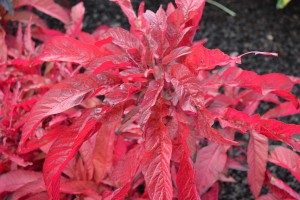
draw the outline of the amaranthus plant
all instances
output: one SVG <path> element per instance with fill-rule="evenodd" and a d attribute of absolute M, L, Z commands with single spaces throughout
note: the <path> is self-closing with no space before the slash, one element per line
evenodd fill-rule
<path fill-rule="evenodd" d="M 299 113 L 299 99 L 291 93 L 293 86 L 300 83 L 299 78 L 276 73 L 261 75 L 238 68 L 242 56 L 230 56 L 217 49 L 210 50 L 204 47 L 203 41 L 192 42 L 204 9 L 205 0 L 176 0 L 176 5 L 169 4 L 165 11 L 161 6 L 157 12 L 144 11 L 144 3 L 140 4 L 137 15 L 133 9 L 130 0 L 116 0 L 127 17 L 131 26 L 130 31 L 115 27 L 101 26 L 91 34 L 81 31 L 84 9 L 83 4 L 79 3 L 68 12 L 52 1 L 35 1 L 15 0 L 15 16 L 4 14 L 5 23 L 13 20 L 27 24 L 24 34 L 20 23 L 16 34 L 5 38 L 5 31 L 2 27 L 0 34 L 1 64 L 1 148 L 4 158 L 1 163 L 0 190 L 3 198 L 20 199 L 71 199 L 75 197 L 86 199 L 151 199 L 155 200 L 190 199 L 218 199 L 219 183 L 234 180 L 227 173 L 228 169 L 247 170 L 249 187 L 256 199 L 300 199 L 300 195 L 266 169 L 268 161 L 287 169 L 300 182 L 300 158 L 296 151 L 300 151 L 300 143 L 296 138 L 300 131 L 300 125 L 282 123 L 273 118 Z M 43 20 L 25 10 L 16 9 L 24 5 L 35 8 L 63 22 L 67 32 L 49 30 Z M 277 105 L 262 115 L 255 114 L 260 102 L 269 102 Z M 269 139 L 283 142 L 284 146 L 268 147 Z M 237 140 L 235 135 L 245 134 L 245 138 L 249 138 L 248 144 Z M 249 52 L 276 57 L 276 53 Z M 269 193 L 261 195 L 263 185 L 269 188 Z M 32 41 L 32 37 L 42 42 L 38 46 Z"/>

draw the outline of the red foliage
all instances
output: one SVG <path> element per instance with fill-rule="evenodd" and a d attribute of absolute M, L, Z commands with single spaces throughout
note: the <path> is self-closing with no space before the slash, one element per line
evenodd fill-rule
<path fill-rule="evenodd" d="M 85 199 L 165 199 L 218 199 L 219 181 L 235 181 L 226 174 L 229 168 L 243 170 L 248 169 L 248 182 L 253 195 L 258 199 L 300 199 L 299 195 L 286 184 L 272 175 L 266 168 L 268 161 L 287 169 L 300 181 L 300 156 L 289 148 L 281 147 L 269 150 L 268 139 L 281 141 L 300 152 L 300 143 L 296 138 L 300 131 L 300 125 L 288 124 L 275 120 L 276 117 L 299 113 L 299 99 L 291 93 L 292 87 L 300 82 L 298 77 L 290 77 L 277 73 L 262 75 L 240 69 L 235 65 L 241 63 L 241 56 L 235 57 L 229 56 L 217 49 L 211 50 L 192 40 L 202 15 L 204 0 L 176 0 L 176 5 L 169 4 L 166 12 L 162 7 L 155 13 L 148 10 L 144 13 L 144 4 L 141 4 L 137 17 L 129 1 L 113 0 L 121 6 L 131 25 L 130 31 L 102 26 L 90 34 L 81 31 L 84 10 L 83 3 L 79 3 L 69 11 L 52 1 L 34 1 L 14 0 L 15 15 L 11 15 L 1 9 L 2 25 L 0 29 L 0 135 L 1 139 L 0 180 L 0 198 L 23 199 L 70 199 L 76 196 Z M 44 21 L 30 11 L 32 7 L 65 23 L 66 33 L 49 29 Z M 277 104 L 262 116 L 254 113 L 261 101 Z M 246 152 L 241 147 L 244 143 L 234 139 L 236 134 L 250 134 Z M 262 186 L 270 187 L 270 194 L 260 195 Z M 243 158 L 237 158 L 234 151 L 242 152 Z M 272 53 L 250 52 L 256 54 L 277 55 Z M 28 25 L 23 31 L 22 24 Z M 33 38 L 40 41 L 38 46 Z M 85 73 L 80 73 L 80 69 L 85 69 Z"/>

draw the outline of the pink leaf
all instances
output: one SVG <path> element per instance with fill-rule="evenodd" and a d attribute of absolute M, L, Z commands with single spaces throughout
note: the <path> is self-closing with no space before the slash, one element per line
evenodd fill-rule
<path fill-rule="evenodd" d="M 214 121 L 213 117 L 210 112 L 206 109 L 205 109 L 197 111 L 197 115 L 196 122 L 198 130 L 200 136 L 219 143 L 221 144 L 234 145 L 238 144 L 239 143 L 229 139 L 228 139 L 222 136 L 217 129 L 213 128 L 212 127 Z"/>
<path fill-rule="evenodd" d="M 281 199 L 277 197 L 273 194 L 269 193 L 270 194 L 263 195 L 258 197 L 257 200 L 279 200 Z"/>
<path fill-rule="evenodd" d="M 179 47 L 173 50 L 167 55 L 164 57 L 162 61 L 163 65 L 166 65 L 172 62 L 175 62 L 177 58 L 181 57 L 182 56 L 187 55 L 191 53 L 190 48 L 191 47 L 185 46 L 181 47 Z"/>
<path fill-rule="evenodd" d="M 71 12 L 71 22 L 70 24 L 66 24 L 67 28 L 66 26 L 67 31 L 66 32 L 68 36 L 75 37 L 78 35 L 81 30 L 84 16 L 85 9 L 83 3 L 84 2 L 81 2 L 72 7 Z"/>
<path fill-rule="evenodd" d="M 7 58 L 7 46 L 5 40 L 5 36 L 6 34 L 3 28 L 0 28 L 0 49 L 1 53 L 0 60 L 0 64 L 5 63 Z"/>
<path fill-rule="evenodd" d="M 153 51 L 156 57 L 162 57 L 166 50 L 169 46 L 169 44 L 166 37 L 165 38 L 167 26 L 167 17 L 165 12 L 161 6 L 158 11 L 155 13 L 149 10 L 146 11 L 143 17 L 147 21 L 149 28 L 150 33 L 148 37 L 148 39 L 150 43 L 150 47 L 151 51 Z"/>
<path fill-rule="evenodd" d="M 29 23 L 31 17 L 32 23 L 42 28 L 48 28 L 47 23 L 43 21 L 43 20 L 33 13 L 28 11 L 15 11 L 13 16 L 9 15 L 6 15 L 4 19 L 8 21 L 16 21 L 21 22 L 27 24 Z"/>
<path fill-rule="evenodd" d="M 146 125 L 145 130 L 145 149 L 146 151 L 145 160 L 142 167 L 142 171 L 146 182 L 146 186 L 149 194 L 150 199 L 157 199 L 172 200 L 173 192 L 170 169 L 170 162 L 172 151 L 172 145 L 171 140 L 168 134 L 168 131 L 162 121 L 162 114 L 159 106 L 156 106 Z"/>
<path fill-rule="evenodd" d="M 26 162 L 23 158 L 18 156 L 18 155 L 10 153 L 3 151 L 1 153 L 10 160 L 20 166 L 25 167 L 32 165 L 32 163 L 30 162 Z"/>
<path fill-rule="evenodd" d="M 102 40 L 106 38 L 112 38 L 112 43 L 120 47 L 125 50 L 141 50 L 141 46 L 142 48 L 140 41 L 132 34 L 128 31 L 121 28 L 111 28 L 106 31 L 102 33 L 100 38 L 98 39 Z"/>
<path fill-rule="evenodd" d="M 95 57 L 101 56 L 102 52 L 101 51 L 97 46 L 90 44 L 83 43 L 79 41 L 72 38 L 60 36 L 54 38 L 49 42 L 48 42 L 44 48 L 43 53 L 38 57 L 40 60 L 47 61 L 59 61 L 72 62 L 82 64 L 82 65 L 87 64 L 92 61 Z"/>
<path fill-rule="evenodd" d="M 181 155 L 179 156 L 181 157 L 178 171 L 176 179 L 176 181 L 178 189 L 178 199 L 181 200 L 185 200 L 183 199 L 190 200 L 200 200 L 200 197 L 197 191 L 196 185 L 195 182 L 195 174 L 193 166 L 193 163 L 190 157 L 190 150 L 187 143 L 187 139 L 190 133 L 189 132 L 188 126 L 181 123 L 178 132 L 179 146 L 178 151 L 179 151 Z"/>
<path fill-rule="evenodd" d="M 97 189 L 97 185 L 92 181 L 85 181 L 76 180 L 72 181 L 65 181 L 61 183 L 61 187 L 60 188 L 61 192 L 69 194 L 88 194 L 90 190 L 91 191 L 94 191 L 96 194 Z"/>
<path fill-rule="evenodd" d="M 126 15 L 131 26 L 133 27 L 137 24 L 135 24 L 136 18 L 137 18 L 135 13 L 132 7 L 131 2 L 130 0 L 111 0 L 117 3 L 121 8 L 125 15 Z"/>
<path fill-rule="evenodd" d="M 152 80 L 154 81 L 150 81 L 145 94 L 142 102 L 140 106 L 140 118 L 139 123 L 143 125 L 145 124 L 150 116 L 151 112 L 151 108 L 154 106 L 159 95 L 160 94 L 163 87 L 163 85 L 162 81 L 158 81 Z"/>
<path fill-rule="evenodd" d="M 299 200 L 300 199 L 300 195 L 291 188 L 285 183 L 281 180 L 275 177 L 269 172 L 267 172 L 267 175 L 269 183 L 269 187 L 273 194 L 280 199 L 295 199 Z"/>
<path fill-rule="evenodd" d="M 280 104 L 276 107 L 267 111 L 262 117 L 265 118 L 274 118 L 281 117 L 289 115 L 292 115 L 300 113 L 300 107 L 299 109 L 295 108 L 295 107 L 294 103 L 290 102 L 285 102 Z M 298 99 L 298 103 L 300 104 L 300 99 Z"/>
<path fill-rule="evenodd" d="M 202 148 L 197 152 L 197 156 L 196 161 L 194 166 L 196 174 L 196 183 L 199 194 L 203 194 L 219 179 L 219 175 L 223 170 L 225 166 L 227 158 L 226 151 L 226 147 L 217 143 L 211 143 L 207 146 Z"/>
<path fill-rule="evenodd" d="M 63 36 L 65 35 L 61 32 L 57 30 L 55 30 L 44 28 L 36 27 L 32 27 L 32 37 L 41 41 L 45 43 L 52 40 L 54 38 L 59 36 Z"/>
<path fill-rule="evenodd" d="M 277 165 L 287 169 L 291 172 L 291 174 L 295 176 L 300 183 L 300 156 L 295 152 L 287 148 L 283 147 L 280 146 L 280 147 L 275 148 L 271 153 L 269 157 L 269 161 Z"/>
<path fill-rule="evenodd" d="M 232 58 L 229 56 L 220 51 L 219 49 L 215 49 L 211 50 L 206 48 L 200 43 L 195 45 L 194 45 L 191 50 L 192 52 L 186 57 L 185 61 L 185 65 L 187 66 L 194 71 L 205 70 L 209 70 L 213 69 L 217 66 L 223 66 L 227 65 L 232 62 Z"/>
<path fill-rule="evenodd" d="M 126 54 L 116 54 L 114 55 L 105 56 L 97 58 L 96 58 L 87 66 L 88 70 L 92 70 L 93 72 L 93 74 L 99 74 L 104 71 L 109 69 L 116 68 L 120 68 L 125 67 L 132 66 L 132 64 L 130 60 Z"/>
<path fill-rule="evenodd" d="M 108 112 L 101 120 L 102 126 L 96 134 L 96 140 L 95 147 L 93 151 L 93 163 L 95 171 L 94 172 L 94 177 L 97 183 L 99 183 L 110 171 L 112 167 L 113 161 L 113 154 L 115 138 L 116 131 L 118 127 L 119 127 L 121 123 L 121 119 L 123 112 L 123 110 L 122 105 L 117 105 Z"/>
<path fill-rule="evenodd" d="M 93 145 L 94 141 L 95 135 L 88 140 L 84 142 L 79 150 L 80 154 L 81 157 L 84 163 L 85 169 L 85 171 L 87 175 L 88 180 L 92 180 L 94 173 L 94 167 L 92 161 L 93 152 L 90 150 L 93 149 L 94 143 Z"/>
<path fill-rule="evenodd" d="M 92 94 L 98 85 L 96 78 L 91 76 L 80 74 L 64 81 L 56 85 L 44 95 L 40 101 L 38 101 L 32 109 L 30 114 L 27 120 L 27 122 L 24 126 L 22 132 L 22 137 L 20 143 L 19 151 L 26 151 L 23 148 L 27 139 L 32 136 L 34 131 L 40 122 L 42 120 L 46 117 L 55 114 L 60 113 L 79 104 L 86 98 Z"/>
<path fill-rule="evenodd" d="M 125 185 L 134 178 L 140 165 L 140 163 L 144 155 L 144 146 L 141 144 L 136 146 L 127 153 L 117 164 L 114 168 L 111 174 L 111 180 L 115 182 L 117 186 L 121 187 Z"/>
<path fill-rule="evenodd" d="M 217 200 L 219 196 L 219 184 L 220 183 L 216 182 L 209 191 L 204 194 L 201 199 L 204 200 L 215 200 L 213 199 Z"/>
<path fill-rule="evenodd" d="M 35 46 L 31 38 L 31 27 L 32 23 L 31 22 L 31 17 L 30 19 L 25 30 L 24 37 L 24 43 L 25 51 L 27 51 L 27 54 L 30 55 L 34 53 L 35 47 Z"/>
<path fill-rule="evenodd" d="M 120 188 L 114 191 L 110 194 L 108 196 L 104 196 L 103 199 L 104 200 L 123 200 L 127 198 L 125 198 L 130 189 L 131 186 L 129 182 L 128 184 L 127 184 Z"/>
<path fill-rule="evenodd" d="M 59 4 L 57 4 L 52 0 L 43 1 L 39 0 L 33 0 L 29 1 L 25 0 L 15 0 L 14 3 L 14 7 L 17 8 L 27 5 L 27 6 L 31 6 L 53 17 L 61 21 L 66 24 L 70 21 L 68 12 L 62 8 Z"/>
<path fill-rule="evenodd" d="M 17 200 L 22 199 L 22 197 L 31 195 L 39 193 L 45 191 L 45 185 L 44 181 L 41 176 L 40 178 L 34 181 L 28 183 L 20 188 L 14 192 L 12 196 L 12 200 Z"/>
<path fill-rule="evenodd" d="M 84 141 L 86 140 L 93 130 L 97 122 L 96 115 L 104 111 L 104 109 L 100 111 L 96 109 L 90 109 L 85 112 L 72 124 L 68 130 L 65 130 L 64 134 L 59 135 L 57 139 L 52 145 L 47 155 L 45 160 L 43 169 L 44 179 L 49 196 L 54 200 L 59 200 L 60 186 L 60 176 L 64 168 L 75 155 Z"/>
<path fill-rule="evenodd" d="M 268 154 L 268 139 L 263 135 L 261 135 L 254 131 L 251 131 L 250 138 L 250 140 L 248 144 L 247 153 L 247 161 L 249 168 L 247 172 L 248 178 L 248 184 L 250 185 L 250 189 L 256 198 L 260 193 L 265 178 L 265 174 L 267 162 Z"/>
<path fill-rule="evenodd" d="M 195 183 L 195 173 L 194 171 L 192 162 L 188 154 L 185 153 L 181 159 L 178 171 L 176 183 L 177 183 L 178 191 L 178 199 L 181 200 L 200 200 L 200 197 L 197 191 Z"/>
<path fill-rule="evenodd" d="M 202 15 L 202 11 L 204 7 L 205 1 L 203 0 L 176 0 L 175 2 L 179 9 L 181 9 L 185 16 L 186 20 L 192 19 L 193 17 L 197 16 L 198 19 L 195 21 L 193 25 L 198 25 L 198 23 Z"/>
<path fill-rule="evenodd" d="M 40 192 L 42 193 L 38 193 L 27 198 L 25 199 L 28 200 L 38 200 L 45 199 L 49 199 L 49 197 L 47 193 L 45 192 Z"/>
<path fill-rule="evenodd" d="M 17 190 L 27 184 L 31 182 L 35 181 L 39 179 L 42 179 L 42 175 L 40 172 L 36 172 L 27 170 L 19 170 L 21 169 L 17 170 L 11 171 L 10 172 L 3 174 L 0 177 L 0 193 L 5 192 L 12 192 Z"/>
<path fill-rule="evenodd" d="M 258 130 L 259 133 L 264 135 L 271 139 L 279 140 L 284 142 L 294 148 L 298 151 L 300 151 L 300 142 L 296 139 L 292 137 L 292 136 L 300 133 L 300 125 L 292 124 L 286 124 L 282 122 L 275 120 L 269 120 L 261 119 L 260 122 L 260 130 Z"/>

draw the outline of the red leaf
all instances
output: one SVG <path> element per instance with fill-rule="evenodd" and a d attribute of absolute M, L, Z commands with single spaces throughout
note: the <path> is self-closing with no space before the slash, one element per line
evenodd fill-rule
<path fill-rule="evenodd" d="M 47 193 L 45 192 L 40 192 L 42 193 L 38 193 L 27 198 L 25 199 L 28 200 L 35 200 L 48 199 L 49 198 Z"/>
<path fill-rule="evenodd" d="M 40 122 L 42 120 L 46 117 L 55 114 L 60 113 L 79 104 L 86 98 L 94 92 L 98 85 L 96 78 L 92 76 L 80 74 L 69 79 L 65 80 L 60 83 L 56 85 L 43 96 L 35 105 L 32 109 L 30 114 L 23 128 L 22 133 L 22 137 L 20 142 L 19 151 L 22 152 L 26 152 L 26 149 L 23 149 L 26 141 L 29 137 L 31 137 L 34 131 Z"/>
<path fill-rule="evenodd" d="M 169 44 L 166 37 L 167 21 L 167 17 L 165 12 L 161 6 L 158 11 L 155 13 L 149 10 L 147 10 L 144 14 L 143 18 L 147 21 L 149 28 L 150 34 L 148 35 L 148 39 L 150 43 L 150 48 L 152 52 L 153 52 L 155 57 L 162 57 L 166 50 L 169 46 Z"/>
<path fill-rule="evenodd" d="M 209 140 L 217 142 L 221 144 L 234 145 L 235 145 L 239 143 L 232 140 L 226 138 L 221 135 L 220 134 L 217 129 L 213 128 L 212 129 L 213 122 L 214 124 L 214 119 L 210 112 L 206 109 L 202 109 L 204 110 L 198 110 L 197 115 L 196 122 L 198 130 L 198 134 L 202 137 L 209 139 Z"/>
<path fill-rule="evenodd" d="M 25 0 L 15 0 L 14 3 L 14 7 L 17 8 L 21 7 L 26 5 L 31 6 L 53 17 L 61 21 L 66 24 L 70 22 L 69 16 L 66 10 L 65 10 L 58 4 L 57 4 L 52 0 L 43 1 L 39 0 L 33 0 L 29 1 Z"/>
<path fill-rule="evenodd" d="M 279 198 L 274 195 L 270 193 L 269 194 L 263 195 L 258 197 L 257 200 L 280 200 L 280 198 Z"/>
<path fill-rule="evenodd" d="M 98 118 L 100 113 L 105 111 L 103 108 L 100 112 L 98 109 L 89 109 L 84 112 L 70 127 L 67 131 L 66 129 L 63 135 L 62 133 L 52 145 L 46 157 L 43 168 L 44 179 L 49 196 L 54 200 L 59 200 L 60 182 L 60 176 L 64 168 L 75 155 L 84 141 L 87 139 L 94 127 L 97 122 L 96 115 Z"/>
<path fill-rule="evenodd" d="M 126 54 L 114 54 L 116 55 L 102 56 L 104 57 L 95 58 L 92 62 L 87 65 L 88 70 L 94 71 L 93 72 L 93 74 L 99 74 L 104 71 L 109 69 L 116 68 L 122 68 L 130 66 L 132 66 L 132 64 L 129 58 Z"/>
<path fill-rule="evenodd" d="M 97 190 L 97 186 L 95 182 L 91 181 L 85 181 L 76 180 L 72 181 L 65 181 L 61 183 L 61 187 L 60 188 L 61 192 L 69 194 L 87 194 L 91 191 L 95 192 L 95 194 Z"/>
<path fill-rule="evenodd" d="M 167 55 L 163 58 L 162 63 L 163 65 L 167 65 L 172 62 L 175 62 L 177 58 L 178 58 L 185 55 L 189 54 L 190 56 L 191 50 L 190 52 L 190 47 L 186 46 L 181 46 L 183 47 L 179 47 L 173 50 Z"/>
<path fill-rule="evenodd" d="M 291 188 L 281 180 L 275 177 L 269 172 L 267 172 L 267 175 L 269 183 L 269 187 L 274 195 L 278 197 L 280 199 L 295 199 L 299 200 L 300 199 L 300 195 Z"/>
<path fill-rule="evenodd" d="M 96 134 L 96 140 L 95 147 L 93 151 L 93 163 L 95 171 L 94 172 L 94 177 L 97 183 L 99 183 L 110 171 L 112 167 L 113 161 L 113 154 L 115 138 L 116 131 L 119 126 L 120 126 L 123 112 L 123 108 L 122 105 L 117 105 L 114 107 L 100 120 L 103 125 L 102 126 Z"/>
<path fill-rule="evenodd" d="M 28 55 L 32 55 L 34 53 L 35 47 L 35 46 L 31 38 L 31 27 L 32 23 L 31 22 L 31 17 L 27 26 L 25 30 L 24 37 L 24 44 L 25 50 L 27 54 Z"/>
<path fill-rule="evenodd" d="M 80 155 L 84 163 L 85 171 L 87 175 L 88 180 L 92 180 L 94 173 L 94 167 L 92 161 L 93 157 L 93 152 L 91 150 L 94 146 L 94 138 L 96 137 L 91 137 L 91 138 L 83 143 L 80 149 L 79 148 Z"/>
<path fill-rule="evenodd" d="M 6 15 L 4 19 L 8 21 L 16 21 L 21 22 L 27 24 L 29 23 L 31 17 L 32 23 L 42 28 L 48 28 L 47 23 L 43 21 L 40 17 L 31 12 L 27 11 L 23 10 L 25 11 L 16 11 L 15 10 L 14 15 Z"/>
<path fill-rule="evenodd" d="M 200 197 L 197 191 L 195 183 L 195 173 L 194 171 L 192 162 L 190 158 L 189 154 L 184 153 L 180 162 L 176 181 L 178 189 L 178 199 L 181 200 L 200 200 Z"/>
<path fill-rule="evenodd" d="M 172 151 L 172 145 L 171 140 L 168 134 L 168 130 L 162 121 L 162 117 L 161 108 L 158 106 L 156 106 L 153 111 L 146 125 L 145 130 L 145 145 L 146 155 L 145 160 L 142 167 L 142 171 L 146 182 L 146 186 L 150 197 L 150 199 L 155 199 L 172 200 L 173 192 L 170 169 L 170 162 Z"/>
<path fill-rule="evenodd" d="M 227 65 L 232 62 L 233 59 L 229 56 L 225 54 L 218 49 L 215 49 L 211 50 L 206 48 L 200 43 L 195 45 L 191 48 L 191 53 L 187 56 L 186 57 L 185 61 L 185 65 L 195 72 L 201 70 L 209 70 L 213 69 L 217 66 L 223 66 Z"/>
<path fill-rule="evenodd" d="M 176 179 L 176 181 L 178 189 L 178 199 L 181 200 L 200 200 L 200 197 L 197 191 L 195 181 L 195 174 L 193 166 L 193 163 L 190 157 L 190 151 L 187 142 L 187 138 L 189 135 L 189 130 L 187 125 L 180 124 L 180 128 L 178 131 L 179 147 L 181 147 L 177 150 L 181 153 L 181 158 L 179 167 Z"/>
<path fill-rule="evenodd" d="M 45 185 L 44 181 L 41 176 L 40 178 L 34 181 L 28 183 L 17 190 L 12 194 L 12 200 L 17 200 L 22 199 L 22 197 L 31 195 L 39 193 L 45 191 Z"/>
<path fill-rule="evenodd" d="M 7 58 L 7 46 L 5 40 L 5 36 L 6 34 L 3 28 L 1 26 L 0 31 L 0 49 L 1 53 L 0 60 L 0 64 L 5 63 Z"/>
<path fill-rule="evenodd" d="M 260 128 L 259 133 L 264 135 L 271 139 L 279 140 L 284 142 L 294 148 L 298 151 L 300 151 L 300 142 L 296 139 L 292 137 L 292 136 L 300 133 L 300 125 L 292 124 L 286 124 L 282 122 L 275 120 L 269 120 L 261 119 L 260 122 Z"/>
<path fill-rule="evenodd" d="M 269 161 L 277 165 L 287 169 L 291 172 L 291 174 L 295 176 L 300 183 L 300 156 L 295 152 L 287 148 L 283 147 L 276 147 L 271 153 L 269 157 Z"/>
<path fill-rule="evenodd" d="M 217 200 L 219 195 L 219 184 L 217 181 L 208 192 L 203 195 L 201 199 L 204 200 L 215 200 L 213 199 Z"/>
<path fill-rule="evenodd" d="M 84 65 L 89 63 L 94 59 L 102 55 L 102 51 L 96 46 L 91 44 L 87 44 L 71 38 L 63 36 L 59 36 L 54 38 L 49 42 L 48 42 L 44 48 L 43 53 L 37 58 L 44 61 L 63 61 L 67 62 L 78 63 Z"/>
<path fill-rule="evenodd" d="M 175 89 L 177 96 L 181 98 L 184 94 L 185 93 L 189 94 L 189 97 L 192 101 L 197 107 L 202 108 L 204 107 L 204 94 L 203 94 L 200 82 L 190 70 L 185 66 L 180 64 L 176 64 L 171 66 L 171 72 L 170 74 L 171 78 L 171 82 L 173 85 Z"/>
<path fill-rule="evenodd" d="M 30 162 L 26 162 L 23 158 L 18 156 L 18 155 L 10 153 L 3 151 L 1 153 L 10 160 L 20 166 L 25 167 L 32 165 L 32 163 Z"/>
<path fill-rule="evenodd" d="M 109 196 L 103 196 L 103 200 L 122 200 L 126 199 L 125 197 L 130 189 L 131 186 L 129 182 L 128 184 L 127 184 L 111 193 Z"/>
<path fill-rule="evenodd" d="M 211 143 L 207 146 L 202 148 L 198 151 L 196 161 L 194 166 L 196 174 L 196 183 L 199 194 L 204 194 L 219 178 L 219 174 L 222 172 L 224 168 L 226 163 L 227 157 L 226 153 L 227 149 L 224 145 L 221 145 L 217 143 Z"/>
<path fill-rule="evenodd" d="M 111 28 L 106 31 L 102 33 L 99 39 L 101 40 L 112 37 L 112 43 L 120 47 L 124 50 L 141 50 L 141 46 L 142 48 L 140 41 L 132 34 L 128 31 L 118 27 L 116 28 Z"/>
<path fill-rule="evenodd" d="M 250 138 L 248 145 L 247 152 L 247 161 L 249 169 L 247 172 L 248 178 L 248 184 L 250 185 L 250 189 L 256 198 L 259 195 L 264 182 L 268 155 L 268 139 L 263 135 L 261 135 L 254 131 L 251 131 Z"/>
<path fill-rule="evenodd" d="M 285 102 L 280 104 L 276 107 L 267 111 L 262 117 L 265 118 L 274 118 L 286 116 L 288 115 L 292 115 L 300 113 L 300 109 L 295 108 L 295 107 L 294 103 L 290 102 Z M 300 104 L 300 99 L 298 99 L 298 103 Z"/>
<path fill-rule="evenodd" d="M 189 30 L 184 34 L 184 38 L 183 41 L 185 41 L 185 43 L 189 43 L 192 42 L 194 35 L 198 27 L 197 27 L 202 16 L 203 11 L 205 3 L 205 1 L 203 0 L 175 0 L 177 7 L 178 5 L 178 10 L 183 13 L 185 22 L 185 27 L 189 27 L 188 28 L 192 27 L 193 28 Z"/>
<path fill-rule="evenodd" d="M 205 1 L 203 0 L 176 0 L 175 2 L 179 9 L 181 9 L 185 16 L 186 20 L 189 20 L 197 16 L 197 20 L 192 24 L 194 25 L 198 25 L 200 19 L 202 15 L 202 11 L 204 7 Z"/>
<path fill-rule="evenodd" d="M 258 122 L 259 118 L 258 116 L 254 116 L 252 117 L 240 111 L 230 108 L 228 108 L 222 119 L 219 119 L 220 122 L 223 128 L 228 127 L 236 129 L 242 132 L 242 133 L 246 133 L 248 131 L 246 130 L 251 130 L 255 128 L 255 127 Z"/>
<path fill-rule="evenodd" d="M 38 172 L 31 171 L 27 170 L 22 170 L 18 169 L 18 170 L 11 171 L 0 176 L 0 193 L 5 192 L 11 192 L 15 191 L 29 183 L 35 181 L 39 179 L 42 179 L 42 173 Z"/>
<path fill-rule="evenodd" d="M 32 27 L 32 37 L 41 41 L 45 43 L 49 41 L 53 40 L 53 38 L 60 36 L 61 36 L 65 35 L 61 32 L 57 30 L 55 30 L 44 28 L 36 27 Z"/>
<path fill-rule="evenodd" d="M 119 161 L 112 171 L 110 179 L 115 182 L 118 187 L 124 186 L 125 185 L 134 178 L 140 165 L 141 160 L 144 156 L 144 147 L 141 143 L 132 149 L 120 160 Z"/>
<path fill-rule="evenodd" d="M 85 9 L 83 3 L 84 2 L 81 2 L 72 7 L 71 12 L 71 22 L 70 24 L 66 24 L 67 28 L 65 29 L 67 29 L 66 33 L 67 35 L 72 37 L 76 37 L 81 31 L 84 15 Z"/>
<path fill-rule="evenodd" d="M 112 1 L 117 3 L 121 8 L 125 15 L 126 15 L 129 22 L 131 26 L 131 27 L 135 27 L 137 25 L 135 24 L 136 18 L 137 18 L 135 13 L 132 7 L 131 2 L 132 1 L 116 0 L 112 0 Z"/>
<path fill-rule="evenodd" d="M 141 117 L 140 118 L 139 123 L 143 125 L 145 124 L 150 116 L 151 112 L 151 108 L 155 105 L 157 99 L 162 90 L 163 86 L 163 82 L 162 81 L 158 82 L 160 81 L 151 80 L 153 81 L 150 81 L 145 94 L 142 102 L 140 106 L 140 110 L 139 112 Z"/>

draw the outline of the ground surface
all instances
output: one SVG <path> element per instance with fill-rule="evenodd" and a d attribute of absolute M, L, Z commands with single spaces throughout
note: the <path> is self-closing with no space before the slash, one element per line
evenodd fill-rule
<path fill-rule="evenodd" d="M 276 0 L 262 0 L 258 1 L 242 0 L 216 0 L 238 13 L 236 17 L 232 17 L 214 6 L 208 4 L 205 8 L 201 24 L 200 25 L 202 29 L 197 34 L 196 39 L 200 39 L 207 38 L 206 48 L 219 48 L 229 54 L 234 52 L 243 53 L 253 50 L 275 52 L 279 53 L 280 57 L 272 57 L 248 55 L 244 57 L 241 67 L 248 70 L 253 70 L 260 74 L 275 72 L 281 72 L 289 75 L 300 76 L 300 0 L 293 0 L 284 10 L 276 10 L 275 6 Z M 84 24 L 84 30 L 90 32 L 100 25 L 121 26 L 124 28 L 129 28 L 128 22 L 117 5 L 107 0 L 86 0 L 84 2 L 86 9 L 86 14 Z M 253 199 L 247 185 L 246 172 L 230 171 L 230 174 L 236 179 L 237 183 L 221 183 L 220 200 L 244 200 Z M 276 173 L 277 176 L 290 184 L 294 189 L 300 193 L 300 186 L 286 170 L 270 165 L 269 169 Z M 146 9 L 156 10 L 162 2 L 166 6 L 167 0 L 146 0 Z M 300 115 L 294 117 L 282 118 L 285 122 L 300 124 Z M 300 98 L 300 87 L 293 90 Z M 135 8 L 139 4 L 140 0 L 132 0 Z M 76 0 L 71 3 L 74 4 L 80 1 Z M 268 105 L 261 106 L 262 110 Z"/>

